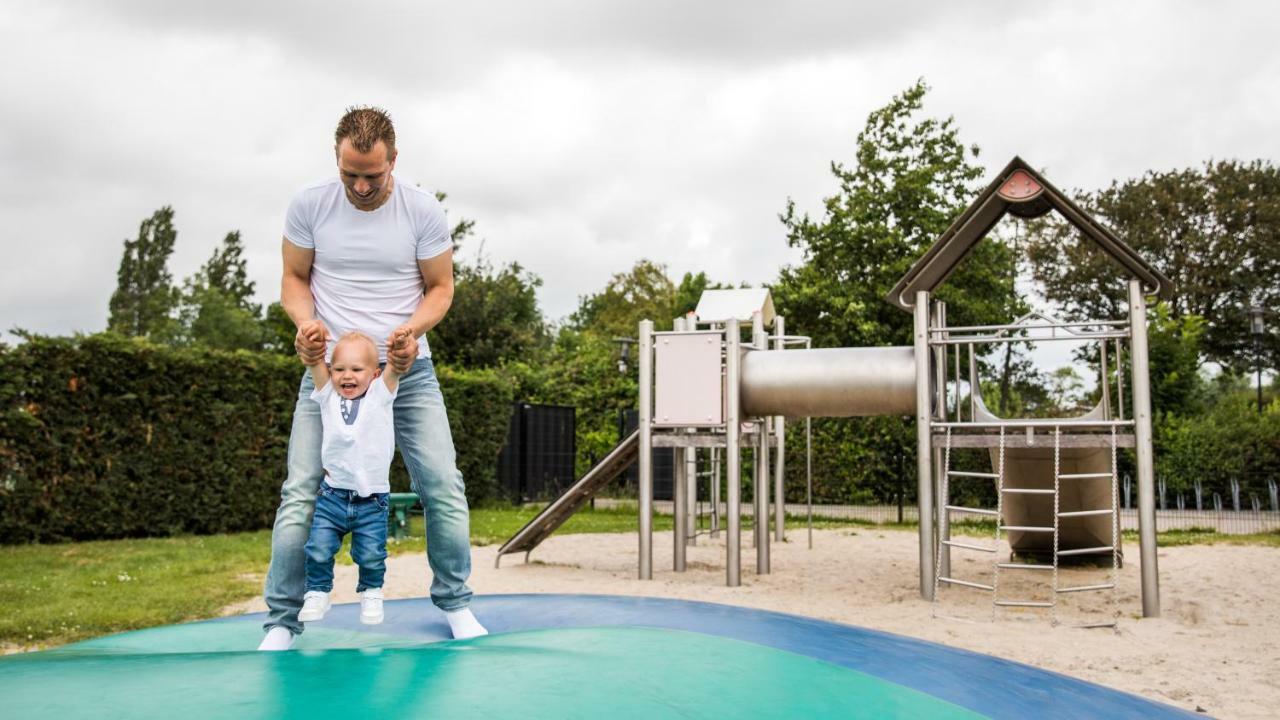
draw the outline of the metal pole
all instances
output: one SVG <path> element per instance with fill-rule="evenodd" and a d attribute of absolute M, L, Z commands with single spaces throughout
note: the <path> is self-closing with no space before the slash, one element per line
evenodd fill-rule
<path fill-rule="evenodd" d="M 950 546 L 940 545 L 941 540 L 950 540 L 949 523 L 949 516 L 945 509 L 950 500 L 944 491 L 945 485 L 943 474 L 945 470 L 941 448 L 932 448 L 932 458 L 935 496 L 937 500 L 937 533 L 934 539 L 940 574 L 950 578 Z M 945 381 L 947 345 L 934 347 L 933 353 L 935 393 L 934 402 L 934 413 L 939 419 L 946 420 L 946 392 Z M 934 301 L 932 322 L 935 327 L 946 327 L 946 304 L 939 301 Z"/>
<path fill-rule="evenodd" d="M 782 542 L 785 538 L 785 416 L 779 415 L 774 417 L 774 424 L 777 441 L 774 474 L 774 503 L 775 541 Z M 775 317 L 774 333 L 775 337 L 774 350 L 779 351 L 784 350 L 785 324 L 784 318 L 780 315 Z"/>
<path fill-rule="evenodd" d="M 652 357 L 653 343 L 653 321 L 643 319 L 639 325 L 639 363 L 639 407 L 638 414 L 639 436 L 638 484 L 639 506 L 639 580 L 652 580 L 652 515 L 653 511 L 652 438 L 651 424 L 653 387 Z"/>
<path fill-rule="evenodd" d="M 771 416 L 758 417 L 757 452 L 755 467 L 755 480 L 753 488 L 754 510 L 754 533 L 758 575 L 768 574 L 770 570 L 769 504 L 770 482 L 769 441 L 772 430 Z M 768 340 L 761 315 L 758 311 L 753 314 L 753 344 L 758 352 L 768 351 Z"/>
<path fill-rule="evenodd" d="M 808 523 L 808 545 L 809 549 L 813 549 L 813 512 L 812 489 L 812 451 L 811 428 L 811 418 L 805 417 L 806 445 L 806 499 Z"/>
<path fill-rule="evenodd" d="M 1100 355 L 1100 374 L 1101 400 L 1103 408 L 1103 419 L 1112 419 L 1110 396 L 1110 388 L 1107 344 L 1106 340 L 1099 341 Z"/>
<path fill-rule="evenodd" d="M 1260 344 L 1261 334 L 1254 334 L 1254 346 L 1256 361 L 1257 410 L 1260 415 L 1263 409 L 1262 376 L 1262 357 Z"/>
<path fill-rule="evenodd" d="M 673 571 L 684 572 L 686 568 L 686 552 L 687 530 L 686 518 L 689 510 L 687 502 L 687 488 L 689 481 L 685 460 L 687 448 L 679 447 L 673 449 L 673 485 L 672 489 L 673 511 Z M 673 331 L 679 332 L 685 329 L 684 317 L 673 318 Z"/>
<path fill-rule="evenodd" d="M 1138 480 L 1139 526 L 1143 617 L 1157 617 L 1161 615 L 1158 578 L 1152 426 L 1148 365 L 1149 361 L 1145 298 L 1139 280 L 1131 279 L 1128 288 L 1130 317 L 1133 414 L 1135 433 Z"/>
<path fill-rule="evenodd" d="M 740 441 L 741 421 L 739 417 L 739 401 L 740 352 L 739 323 L 735 318 L 725 322 L 726 354 L 726 408 L 725 427 L 726 431 L 727 509 L 726 565 L 727 587 L 740 587 L 740 557 L 741 553 L 740 514 L 741 473 L 740 462 Z"/>
<path fill-rule="evenodd" d="M 720 529 L 720 515 L 719 511 L 720 499 L 721 469 L 721 452 L 719 448 L 712 448 L 710 452 L 711 458 L 710 462 L 711 468 L 710 501 L 711 507 L 710 532 L 711 538 L 718 538 Z"/>
<path fill-rule="evenodd" d="M 920 591 L 923 599 L 933 600 L 933 505 L 931 457 L 931 405 L 928 334 L 929 310 L 929 292 L 917 290 L 914 309 L 914 349 L 916 386 L 917 454 L 919 534 L 919 569 Z"/>
<path fill-rule="evenodd" d="M 685 448 L 686 488 L 687 495 L 685 504 L 686 510 L 686 532 L 685 541 L 687 545 L 696 545 L 698 515 L 697 510 L 698 477 L 697 470 L 697 447 Z"/>

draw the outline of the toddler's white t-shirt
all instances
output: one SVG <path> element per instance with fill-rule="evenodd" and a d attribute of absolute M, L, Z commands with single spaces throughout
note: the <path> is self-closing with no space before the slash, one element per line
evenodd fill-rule
<path fill-rule="evenodd" d="M 445 212 L 433 194 L 397 177 L 388 201 L 373 211 L 360 211 L 347 199 L 342 181 L 337 176 L 305 187 L 293 199 L 287 213 L 284 236 L 293 245 L 315 251 L 310 280 L 316 315 L 330 331 L 327 360 L 338 338 L 355 329 L 368 333 L 377 343 L 380 362 L 385 362 L 387 336 L 412 316 L 424 294 L 424 286 L 418 261 L 433 258 L 453 248 Z M 431 357 L 425 336 L 419 339 L 419 357 Z"/>
<path fill-rule="evenodd" d="M 360 401 L 354 421 L 349 425 L 342 419 L 341 396 L 337 393 L 331 379 L 323 388 L 312 391 L 311 398 L 320 405 L 323 431 L 322 452 L 322 464 L 326 472 L 326 481 L 331 487 L 355 491 L 360 497 L 390 492 L 389 469 L 395 450 L 393 404 L 396 394 L 388 389 L 382 377 L 376 377 Z"/>

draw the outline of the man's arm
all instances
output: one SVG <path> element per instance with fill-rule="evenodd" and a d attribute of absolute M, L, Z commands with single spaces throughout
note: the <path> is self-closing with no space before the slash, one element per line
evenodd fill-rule
<path fill-rule="evenodd" d="M 303 363 L 311 367 L 317 362 L 322 364 L 328 330 L 314 317 L 314 301 L 310 286 L 310 279 L 315 250 L 296 246 L 285 238 L 282 242 L 283 270 L 281 289 L 281 304 L 298 329 L 294 344 Z M 317 388 L 321 382 L 316 378 Z"/>
<path fill-rule="evenodd" d="M 405 373 L 412 365 L 417 353 L 416 343 L 408 342 L 396 347 L 396 337 L 405 332 L 414 340 L 436 326 L 445 316 L 451 305 L 454 293 L 452 249 L 435 257 L 417 261 L 424 284 L 424 294 L 410 319 L 394 331 L 388 339 L 388 367 L 394 366 L 398 372 Z"/>

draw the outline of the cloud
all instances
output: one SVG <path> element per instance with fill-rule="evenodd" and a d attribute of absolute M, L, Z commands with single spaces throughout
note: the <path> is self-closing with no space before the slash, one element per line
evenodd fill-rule
<path fill-rule="evenodd" d="M 13 70 L 0 76 L 6 106 L 0 121 L 0 211 L 5 219 L 0 245 L 22 270 L 0 289 L 4 323 L 54 333 L 102 328 L 123 240 L 160 205 L 173 204 L 180 238 L 170 267 L 178 279 L 196 270 L 228 230 L 241 229 L 261 300 L 273 299 L 278 286 L 280 229 L 288 199 L 302 184 L 332 172 L 331 129 L 345 105 L 373 101 L 394 111 L 402 149 L 397 174 L 448 193 L 450 214 L 475 220 L 486 251 L 496 262 L 517 261 L 542 277 L 541 306 L 554 319 L 643 256 L 667 264 L 673 274 L 704 270 L 716 280 L 766 282 L 795 257 L 776 218 L 789 197 L 812 213 L 835 188 L 828 163 L 850 161 L 865 115 L 923 75 L 933 88 L 925 111 L 955 118 L 963 140 L 983 146 L 983 162 L 994 172 L 1015 152 L 1043 169 L 1061 187 L 1092 188 L 1151 169 L 1196 165 L 1210 157 L 1275 158 L 1280 144 L 1272 126 L 1280 110 L 1280 59 L 1268 35 L 1280 12 L 1265 4 L 1136 3 L 1009 4 L 909 3 L 860 8 L 854 3 L 589 3 L 381 4 L 355 12 L 350 4 L 84 2 L 0 9 L 0 61 Z"/>

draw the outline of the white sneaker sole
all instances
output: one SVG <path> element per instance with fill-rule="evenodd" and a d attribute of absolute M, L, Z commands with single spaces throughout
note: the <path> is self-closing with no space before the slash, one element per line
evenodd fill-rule
<path fill-rule="evenodd" d="M 301 622 L 314 622 L 322 620 L 329 610 L 329 606 L 327 605 L 318 611 L 314 610 L 309 611 L 305 610 L 299 612 L 298 619 Z"/>
<path fill-rule="evenodd" d="M 362 613 L 360 616 L 361 623 L 367 625 L 374 625 L 381 624 L 384 620 L 384 614 L 372 615 L 367 615 Z"/>

